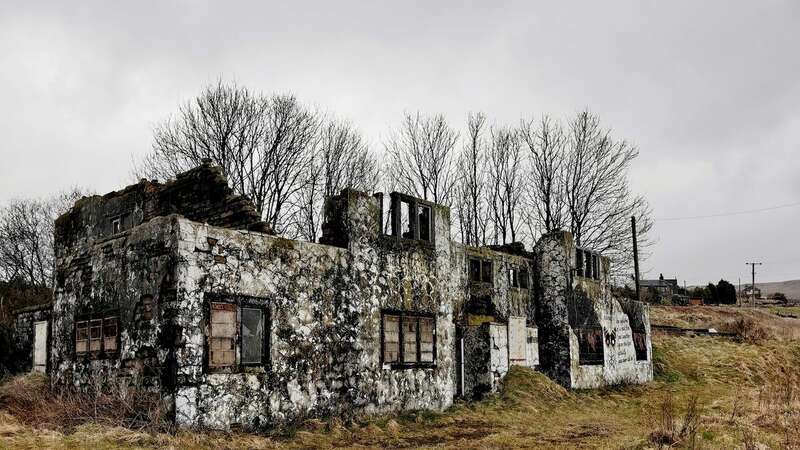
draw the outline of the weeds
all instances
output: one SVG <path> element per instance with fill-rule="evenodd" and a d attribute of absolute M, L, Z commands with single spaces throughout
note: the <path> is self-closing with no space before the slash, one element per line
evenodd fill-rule
<path fill-rule="evenodd" d="M 724 329 L 726 331 L 734 334 L 734 339 L 739 342 L 754 344 L 759 344 L 769 338 L 769 332 L 763 327 L 758 324 L 754 319 L 747 317 L 739 317 L 733 322 L 727 325 Z"/>
<path fill-rule="evenodd" d="M 679 423 L 672 394 L 668 393 L 664 398 L 660 406 L 658 415 L 655 419 L 653 424 L 655 429 L 650 433 L 649 438 L 651 442 L 662 447 L 672 447 L 679 444 L 683 444 L 690 448 L 696 448 L 697 436 L 701 421 L 702 408 L 696 395 L 690 397 L 679 427 Z"/>
<path fill-rule="evenodd" d="M 59 429 L 71 429 L 79 425 L 89 422 L 136 429 L 163 430 L 169 428 L 162 401 L 159 395 L 130 388 L 120 388 L 104 391 L 97 386 L 90 392 L 80 392 L 70 389 L 65 389 L 55 392 L 50 391 L 48 378 L 40 374 L 27 374 L 11 378 L 0 387 L 0 407 L 26 425 Z"/>

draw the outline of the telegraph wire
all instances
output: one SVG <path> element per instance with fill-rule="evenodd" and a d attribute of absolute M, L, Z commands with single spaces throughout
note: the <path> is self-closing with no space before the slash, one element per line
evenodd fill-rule
<path fill-rule="evenodd" d="M 800 201 L 795 203 L 793 203 L 757 209 L 732 212 L 707 215 L 676 217 L 656 219 L 656 221 L 670 221 L 691 220 L 711 218 L 724 217 L 757 213 L 800 206 Z"/>

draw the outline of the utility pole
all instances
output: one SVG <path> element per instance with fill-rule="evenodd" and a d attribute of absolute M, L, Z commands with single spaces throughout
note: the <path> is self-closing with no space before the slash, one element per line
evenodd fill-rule
<path fill-rule="evenodd" d="M 633 247 L 634 264 L 635 274 L 635 285 L 637 301 L 641 301 L 640 290 L 640 285 L 638 255 L 638 247 L 637 240 L 636 223 L 635 216 L 631 216 L 631 220 Z"/>
<path fill-rule="evenodd" d="M 737 302 L 737 306 L 741 306 L 741 297 L 742 293 L 741 286 L 741 277 L 739 277 L 738 280 Z"/>
<path fill-rule="evenodd" d="M 758 262 L 747 262 L 746 265 L 751 265 L 752 271 L 751 297 L 752 299 L 752 307 L 755 308 L 755 266 L 758 265 L 762 265 L 762 263 Z"/>

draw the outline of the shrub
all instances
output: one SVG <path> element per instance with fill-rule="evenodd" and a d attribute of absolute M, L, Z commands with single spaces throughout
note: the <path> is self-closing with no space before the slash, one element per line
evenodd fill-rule
<path fill-rule="evenodd" d="M 769 338 L 769 334 L 767 330 L 758 324 L 754 319 L 745 317 L 739 317 L 737 320 L 725 326 L 725 331 L 735 334 L 733 338 L 739 342 L 744 342 L 754 344 L 760 343 Z"/>

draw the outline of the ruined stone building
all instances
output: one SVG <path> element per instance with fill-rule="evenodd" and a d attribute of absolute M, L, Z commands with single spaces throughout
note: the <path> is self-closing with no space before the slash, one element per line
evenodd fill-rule
<path fill-rule="evenodd" d="M 16 319 L 39 369 L 49 373 L 53 387 L 72 386 L 82 389 L 96 383 L 133 387 L 160 394 L 178 426 L 227 429 L 231 427 L 262 428 L 308 417 L 448 408 L 456 398 L 471 399 L 496 390 L 511 365 L 531 366 L 569 388 L 590 388 L 618 382 L 645 382 L 652 379 L 650 328 L 647 307 L 639 303 L 612 298 L 608 282 L 609 262 L 602 255 L 574 247 L 569 232 L 545 234 L 529 253 L 520 245 L 475 248 L 452 241 L 448 208 L 398 193 L 382 195 L 347 190 L 327 201 L 323 235 L 318 244 L 271 236 L 249 201 L 232 193 L 220 169 L 205 163 L 167 183 L 144 181 L 119 191 L 82 199 L 56 222 L 56 283 L 52 310 L 22 311 Z"/>

